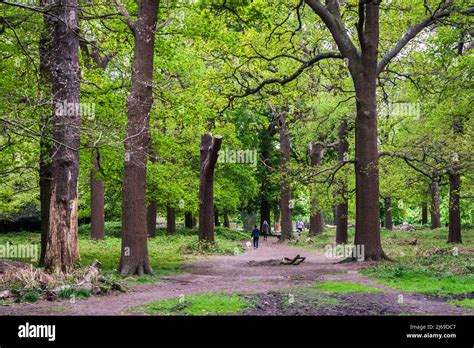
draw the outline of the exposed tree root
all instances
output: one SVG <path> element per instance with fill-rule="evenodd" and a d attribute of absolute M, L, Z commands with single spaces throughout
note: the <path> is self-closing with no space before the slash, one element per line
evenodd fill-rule
<path fill-rule="evenodd" d="M 132 262 L 126 264 L 122 263 L 119 265 L 118 272 L 123 276 L 130 276 L 135 275 L 142 276 L 146 274 L 149 275 L 153 274 L 153 271 L 147 260 L 142 261 Z"/>
<path fill-rule="evenodd" d="M 382 249 L 380 257 L 372 256 L 366 256 L 362 261 L 355 257 L 354 256 L 348 257 L 342 260 L 337 262 L 338 264 L 354 262 L 361 262 L 380 261 L 389 261 L 394 262 L 394 260 L 388 257 Z"/>

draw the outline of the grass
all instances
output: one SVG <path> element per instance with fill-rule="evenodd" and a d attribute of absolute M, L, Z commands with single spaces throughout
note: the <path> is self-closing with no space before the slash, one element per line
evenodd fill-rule
<path fill-rule="evenodd" d="M 155 273 L 161 275 L 166 275 L 179 272 L 182 264 L 190 255 L 215 254 L 234 254 L 244 250 L 237 241 L 248 238 L 248 234 L 223 228 L 216 228 L 216 242 L 212 245 L 197 242 L 198 229 L 178 229 L 176 235 L 171 236 L 167 235 L 165 229 L 157 229 L 157 237 L 148 239 L 149 258 Z M 101 269 L 107 271 L 114 271 L 119 263 L 121 246 L 120 231 L 120 222 L 106 222 L 106 240 L 94 241 L 89 239 L 90 225 L 80 225 L 79 230 L 79 242 L 81 258 L 79 264 L 80 268 L 88 266 L 97 258 L 101 263 Z M 9 242 L 16 244 L 40 244 L 40 234 L 32 232 L 17 232 L 13 233 L 0 234 L 0 245 Z M 34 263 L 31 259 L 23 261 Z"/>
<path fill-rule="evenodd" d="M 157 237 L 148 239 L 149 259 L 156 275 L 165 275 L 178 273 L 182 264 L 189 255 L 232 254 L 243 251 L 243 248 L 236 241 L 244 239 L 247 235 L 238 231 L 234 231 L 222 228 L 216 228 L 215 243 L 211 245 L 204 243 L 199 243 L 197 238 L 198 234 L 197 229 L 178 229 L 176 234 L 172 236 L 167 235 L 165 229 L 157 229 Z M 106 224 L 106 234 L 107 238 L 103 241 L 93 241 L 89 239 L 90 225 L 82 225 L 80 229 L 79 236 L 81 255 L 81 266 L 86 266 L 92 263 L 96 258 L 100 261 L 104 270 L 115 270 L 119 262 L 120 256 L 120 247 L 121 241 L 120 236 L 117 232 L 117 222 L 110 222 Z"/>
<path fill-rule="evenodd" d="M 77 266 L 79 271 L 84 269 L 93 263 L 97 258 L 101 263 L 101 272 L 104 277 L 112 281 L 144 284 L 157 282 L 160 277 L 181 272 L 183 262 L 196 255 L 229 254 L 241 253 L 245 250 L 237 241 L 248 239 L 248 235 L 239 231 L 235 231 L 220 227 L 216 229 L 215 244 L 198 243 L 198 229 L 178 229 L 176 235 L 168 236 L 165 229 L 157 229 L 157 237 L 148 239 L 149 260 L 154 271 L 154 275 L 136 276 L 123 278 L 117 273 L 116 268 L 119 263 L 121 246 L 121 222 L 106 222 L 105 227 L 106 236 L 105 240 L 97 241 L 90 240 L 89 236 L 90 230 L 90 225 L 80 225 L 79 230 L 79 244 L 81 258 Z M 0 246 L 9 243 L 26 245 L 37 244 L 40 252 L 40 234 L 32 232 L 16 232 L 12 233 L 0 234 Z M 40 287 L 31 290 L 30 284 L 3 284 L 0 290 L 12 288 L 16 290 L 18 301 L 34 302 L 40 299 L 44 289 Z M 67 289 L 65 293 L 59 295 L 65 298 L 72 296 L 85 298 L 86 294 L 69 294 Z M 37 261 L 33 260 L 21 260 L 15 259 L 36 265 Z M 105 284 L 103 290 L 107 290 Z"/>
<path fill-rule="evenodd" d="M 408 232 L 382 230 L 382 240 L 384 251 L 396 262 L 381 262 L 369 268 L 364 269 L 362 273 L 375 276 L 375 281 L 379 282 L 399 290 L 444 295 L 462 294 L 474 292 L 474 229 L 463 230 L 463 244 L 455 246 L 446 244 L 447 234 L 447 228 L 432 229 L 426 228 L 420 230 Z"/>
<path fill-rule="evenodd" d="M 373 276 L 375 281 L 400 290 L 445 295 L 461 294 L 474 292 L 474 228 L 462 230 L 463 244 L 459 245 L 451 245 L 446 243 L 448 233 L 447 228 L 431 229 L 425 226 L 415 226 L 417 231 L 381 230 L 382 245 L 385 252 L 394 262 L 383 261 L 362 270 L 361 273 Z M 323 234 L 311 238 L 312 242 L 307 243 L 305 236 L 299 241 L 292 241 L 291 244 L 301 246 L 308 249 L 315 249 L 324 252 L 324 246 L 335 244 L 335 229 L 326 229 Z M 353 240 L 354 230 L 352 227 L 349 231 L 349 241 Z"/>
<path fill-rule="evenodd" d="M 356 283 L 350 282 L 326 281 L 328 282 L 319 282 L 314 284 L 312 288 L 319 292 L 322 292 L 328 294 L 337 294 L 358 293 L 362 293 L 360 292 L 368 293 L 381 292 L 381 290 L 376 288 Z"/>
<path fill-rule="evenodd" d="M 226 315 L 239 313 L 254 306 L 254 302 L 238 294 L 210 293 L 195 295 L 187 297 L 176 298 L 148 303 L 137 307 L 132 308 L 132 312 L 141 312 L 153 315 Z"/>
<path fill-rule="evenodd" d="M 293 304 L 297 306 L 303 305 L 310 303 L 315 306 L 346 306 L 346 304 L 339 299 L 327 296 L 329 295 L 346 294 L 353 293 L 369 293 L 382 292 L 379 289 L 352 282 L 325 281 L 327 282 L 318 282 L 309 287 L 293 288 L 281 292 L 283 299 L 283 305 L 286 307 L 293 305 Z M 290 298 L 292 298 L 294 302 L 290 304 Z"/>
<path fill-rule="evenodd" d="M 63 287 L 58 294 L 59 298 L 64 299 L 86 298 L 90 297 L 90 291 L 86 289 L 74 289 L 70 287 Z"/>
<path fill-rule="evenodd" d="M 462 300 L 451 300 L 447 301 L 457 306 L 464 307 L 462 308 L 474 309 L 474 299 L 464 299 Z"/>

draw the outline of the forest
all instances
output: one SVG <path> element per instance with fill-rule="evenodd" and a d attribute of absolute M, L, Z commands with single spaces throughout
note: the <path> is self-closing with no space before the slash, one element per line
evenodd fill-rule
<path fill-rule="evenodd" d="M 473 141 L 474 6 L 466 0 L 0 0 L 0 315 L 124 315 L 233 315 L 474 315 L 474 210 Z"/>

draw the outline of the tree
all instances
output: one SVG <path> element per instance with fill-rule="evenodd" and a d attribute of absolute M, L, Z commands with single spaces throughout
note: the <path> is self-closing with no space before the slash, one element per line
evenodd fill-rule
<path fill-rule="evenodd" d="M 214 172 L 222 142 L 222 138 L 219 134 L 213 138 L 210 133 L 202 134 L 200 152 L 200 175 L 199 198 L 199 240 L 214 243 Z"/>
<path fill-rule="evenodd" d="M 337 183 L 337 200 L 335 209 L 336 239 L 336 244 L 346 244 L 348 236 L 348 211 L 347 182 L 346 178 L 340 178 Z M 338 133 L 338 161 L 342 163 L 347 160 L 349 149 L 349 144 L 347 139 L 349 130 L 347 120 L 342 120 L 339 126 Z"/>
<path fill-rule="evenodd" d="M 97 240 L 101 240 L 105 238 L 105 225 L 104 202 L 104 182 L 100 178 L 96 177 L 100 170 L 100 157 L 99 152 L 100 151 L 96 150 L 91 154 L 92 158 L 92 164 L 93 166 L 90 174 L 91 186 L 91 239 Z"/>
<path fill-rule="evenodd" d="M 324 225 L 323 214 L 319 201 L 316 196 L 316 192 L 311 192 L 311 205 L 309 235 L 312 236 L 323 233 L 324 229 Z M 322 144 L 318 144 L 310 143 L 309 148 L 309 153 L 311 165 L 317 167 L 321 164 L 321 161 L 324 154 L 324 148 Z"/>
<path fill-rule="evenodd" d="M 80 121 L 80 103 L 79 48 L 78 29 L 77 0 L 52 1 L 51 14 L 56 20 L 53 24 L 51 63 L 51 78 L 53 101 L 55 110 L 53 118 L 53 134 L 54 142 L 51 159 L 51 192 L 49 216 L 49 228 L 44 259 L 44 266 L 52 271 L 68 273 L 79 258 L 79 252 L 77 236 L 78 221 L 77 216 L 78 210 L 77 183 L 79 171 Z"/>
<path fill-rule="evenodd" d="M 452 3 L 440 3 L 436 11 L 430 10 L 430 15 L 409 28 L 398 42 L 378 61 L 380 37 L 380 0 L 359 1 L 358 6 L 357 38 L 360 45 L 360 52 L 356 47 L 349 35 L 341 15 L 340 3 L 336 0 L 327 0 L 324 5 L 318 0 L 304 0 L 324 23 L 330 32 L 342 56 L 347 60 L 349 71 L 353 80 L 357 102 L 357 112 L 355 126 L 356 218 L 355 244 L 365 246 L 365 260 L 380 260 L 386 257 L 381 247 L 379 216 L 379 183 L 377 133 L 377 108 L 376 101 L 377 77 L 405 46 L 425 28 L 450 15 L 455 9 Z"/>
<path fill-rule="evenodd" d="M 290 157 L 290 150 L 291 142 L 288 130 L 287 116 L 287 112 L 283 111 L 274 116 L 278 118 L 280 141 L 281 160 L 280 171 L 280 183 L 281 187 L 280 192 L 281 228 L 281 235 L 279 241 L 282 242 L 286 240 L 292 233 L 291 202 L 291 180 L 289 167 Z"/>
<path fill-rule="evenodd" d="M 41 129 L 40 140 L 39 177 L 40 201 L 41 223 L 41 250 L 39 262 L 39 266 L 44 266 L 44 258 L 46 253 L 47 239 L 49 228 L 49 216 L 51 192 L 51 141 L 47 138 L 51 137 L 49 125 L 51 121 L 52 112 L 48 113 L 41 119 L 40 123 L 44 125 Z M 52 49 L 51 44 L 54 27 L 51 19 L 47 12 L 51 2 L 47 0 L 42 0 L 39 5 L 46 10 L 43 16 L 43 29 L 41 32 L 39 47 L 40 71 L 40 84 L 43 88 L 44 93 L 51 98 L 51 66 L 52 62 L 51 57 Z"/>
<path fill-rule="evenodd" d="M 115 0 L 127 23 L 134 36 L 135 44 L 132 71 L 132 87 L 127 100 L 128 120 L 127 133 L 124 141 L 125 149 L 125 162 L 123 178 L 122 209 L 122 238 L 121 257 L 118 270 L 122 275 L 151 274 L 152 270 L 148 260 L 146 209 L 146 178 L 147 156 L 149 141 L 149 115 L 153 100 L 152 90 L 153 70 L 156 25 L 159 6 L 159 0 L 139 1 L 137 20 L 133 22 L 128 12 L 119 0 Z"/>

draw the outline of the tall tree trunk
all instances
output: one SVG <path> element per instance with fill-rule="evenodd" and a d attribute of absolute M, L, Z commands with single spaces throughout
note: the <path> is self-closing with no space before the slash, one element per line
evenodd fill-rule
<path fill-rule="evenodd" d="M 346 244 L 348 237 L 348 209 L 347 186 L 346 178 L 341 178 L 338 182 L 338 187 L 336 191 L 336 204 L 335 213 L 336 235 L 336 244 Z M 338 135 L 338 161 L 342 162 L 346 160 L 349 152 L 348 133 L 348 125 L 347 120 L 342 120 L 339 126 Z"/>
<path fill-rule="evenodd" d="M 154 238 L 156 237 L 156 232 L 157 210 L 157 205 L 156 192 L 153 192 L 153 188 L 149 194 L 149 201 L 147 207 L 146 215 L 147 227 L 147 232 L 149 237 Z M 148 149 L 148 156 L 152 164 L 156 164 L 158 162 L 158 158 L 155 150 L 150 142 Z"/>
<path fill-rule="evenodd" d="M 364 259 L 368 261 L 373 260 L 382 260 L 385 256 L 381 245 L 379 211 L 379 180 L 378 161 L 379 155 L 378 151 L 376 93 L 377 69 L 377 60 L 379 40 L 379 6 L 377 2 L 367 2 L 366 7 L 364 41 L 360 61 L 351 71 L 356 92 L 356 105 L 357 111 L 355 127 L 355 159 L 356 193 L 356 216 L 355 245 L 364 245 Z"/>
<path fill-rule="evenodd" d="M 191 212 L 185 212 L 185 228 L 190 229 L 192 229 L 194 225 L 193 224 L 193 216 Z"/>
<path fill-rule="evenodd" d="M 47 239 L 49 228 L 49 216 L 51 192 L 51 153 L 52 145 L 50 140 L 51 134 L 49 130 L 51 125 L 52 108 L 46 114 L 41 116 L 40 121 L 40 145 L 39 172 L 40 205 L 41 225 L 41 249 L 39 262 L 39 266 L 44 266 L 44 259 L 46 251 Z M 48 14 L 47 8 L 50 4 L 52 0 L 41 0 L 40 5 L 45 11 L 43 17 L 43 27 L 39 44 L 40 74 L 40 80 L 41 96 L 43 100 L 49 100 L 51 97 L 51 69 L 52 59 L 51 55 L 52 51 L 52 34 L 54 29 L 51 17 Z"/>
<path fill-rule="evenodd" d="M 268 224 L 268 234 L 271 234 L 271 204 L 270 199 L 272 186 L 269 179 L 269 175 L 271 174 L 271 170 L 269 166 L 271 159 L 270 153 L 274 146 L 274 137 L 277 127 L 275 127 L 275 118 L 273 118 L 268 127 L 260 133 L 261 138 L 260 149 L 260 157 L 263 164 L 262 169 L 260 195 L 260 229 L 262 232 L 262 227 L 265 220 Z"/>
<path fill-rule="evenodd" d="M 225 208 L 224 211 L 224 227 L 229 228 L 230 228 L 230 222 L 228 212 Z"/>
<path fill-rule="evenodd" d="M 289 166 L 290 156 L 290 137 L 288 133 L 288 127 L 286 119 L 286 113 L 282 111 L 279 115 L 280 148 L 281 154 L 280 179 L 281 184 L 280 193 L 281 228 L 281 233 L 280 242 L 286 241 L 292 232 L 292 222 L 290 202 L 291 200 L 291 194 Z"/>
<path fill-rule="evenodd" d="M 214 142 L 211 134 L 207 133 L 202 135 L 200 150 L 200 187 L 199 196 L 200 200 L 199 211 L 199 240 L 202 241 L 214 242 L 214 226 L 213 222 L 214 210 L 214 199 L 213 195 L 214 189 L 214 171 L 218 157 L 218 153 L 221 147 L 222 137 L 217 134 L 214 138 Z"/>
<path fill-rule="evenodd" d="M 393 226 L 392 209 L 392 204 L 391 197 L 388 197 L 384 198 L 385 221 L 385 228 L 388 230 L 393 230 Z"/>
<path fill-rule="evenodd" d="M 345 203 L 338 204 L 337 209 L 337 215 L 336 236 L 336 243 L 339 244 L 346 244 L 348 240 L 348 206 L 347 202 Z"/>
<path fill-rule="evenodd" d="M 219 227 L 220 226 L 219 215 L 219 211 L 217 207 L 218 206 L 214 206 L 214 223 L 215 227 Z"/>
<path fill-rule="evenodd" d="M 176 219 L 175 208 L 168 206 L 167 209 L 167 229 L 168 235 L 175 235 L 176 233 Z"/>
<path fill-rule="evenodd" d="M 317 193 L 315 192 L 316 190 L 313 184 L 311 195 L 310 220 L 309 235 L 312 236 L 323 233 L 324 229 L 323 213 L 321 207 L 320 201 L 316 197 Z M 323 151 L 324 149 L 322 145 L 310 143 L 309 148 L 310 161 L 312 166 L 317 168 L 320 164 L 323 156 Z"/>
<path fill-rule="evenodd" d="M 147 223 L 147 232 L 149 237 L 154 238 L 156 237 L 156 231 L 157 211 L 157 204 L 156 200 L 150 200 L 147 207 L 147 218 L 146 216 Z"/>
<path fill-rule="evenodd" d="M 430 187 L 431 197 L 431 207 L 430 211 L 431 217 L 431 227 L 432 229 L 439 228 L 441 227 L 440 212 L 440 208 L 439 187 L 439 183 L 436 181 L 434 179 L 431 183 Z"/>
<path fill-rule="evenodd" d="M 275 231 L 281 231 L 281 227 L 280 216 L 281 216 L 280 211 L 277 207 L 274 211 L 274 227 Z"/>
<path fill-rule="evenodd" d="M 260 231 L 262 231 L 263 222 L 266 221 L 269 225 L 269 230 L 268 232 L 270 235 L 271 231 L 271 206 L 266 197 L 262 197 L 260 203 Z"/>
<path fill-rule="evenodd" d="M 41 250 L 39 264 L 40 266 L 44 266 L 44 258 L 46 253 L 47 239 L 49 228 L 49 215 L 51 192 L 51 166 L 49 154 L 50 146 L 49 142 L 43 137 L 40 141 L 40 154 L 39 177 L 40 199 L 41 228 Z"/>
<path fill-rule="evenodd" d="M 77 11 L 77 0 L 54 0 L 51 12 L 51 16 L 58 19 L 53 22 L 53 31 L 51 63 L 51 75 L 53 102 L 55 110 L 53 121 L 53 137 L 55 141 L 52 152 L 51 177 L 51 192 L 49 216 L 49 228 L 44 259 L 44 267 L 57 273 L 62 272 L 67 273 L 71 271 L 75 263 L 79 258 L 79 251 L 77 231 L 78 225 L 78 207 L 77 186 L 79 167 L 80 125 L 80 71 L 78 51 L 79 46 L 78 33 L 79 29 Z"/>
<path fill-rule="evenodd" d="M 131 92 L 127 99 L 128 123 L 125 141 L 125 160 L 123 180 L 122 203 L 122 236 L 121 257 L 118 270 L 122 275 L 140 275 L 152 273 L 148 257 L 146 211 L 146 176 L 147 154 L 149 143 L 149 115 L 153 101 L 152 86 L 156 23 L 159 4 L 159 0 L 141 0 L 138 6 L 138 16 L 132 27 L 135 42 L 132 72 L 132 81 Z"/>
<path fill-rule="evenodd" d="M 427 203 L 428 202 L 424 201 L 422 203 L 422 217 L 421 224 L 424 225 L 428 223 L 428 210 Z"/>
<path fill-rule="evenodd" d="M 450 188 L 449 211 L 449 226 L 448 243 L 462 243 L 461 230 L 460 207 L 460 198 L 461 182 L 461 178 L 460 174 L 449 174 Z"/>
<path fill-rule="evenodd" d="M 91 239 L 96 240 L 103 240 L 105 237 L 105 224 L 104 201 L 104 182 L 96 177 L 100 167 L 99 163 L 100 159 L 98 150 L 92 151 L 92 165 L 93 165 L 90 176 L 91 184 Z"/>

